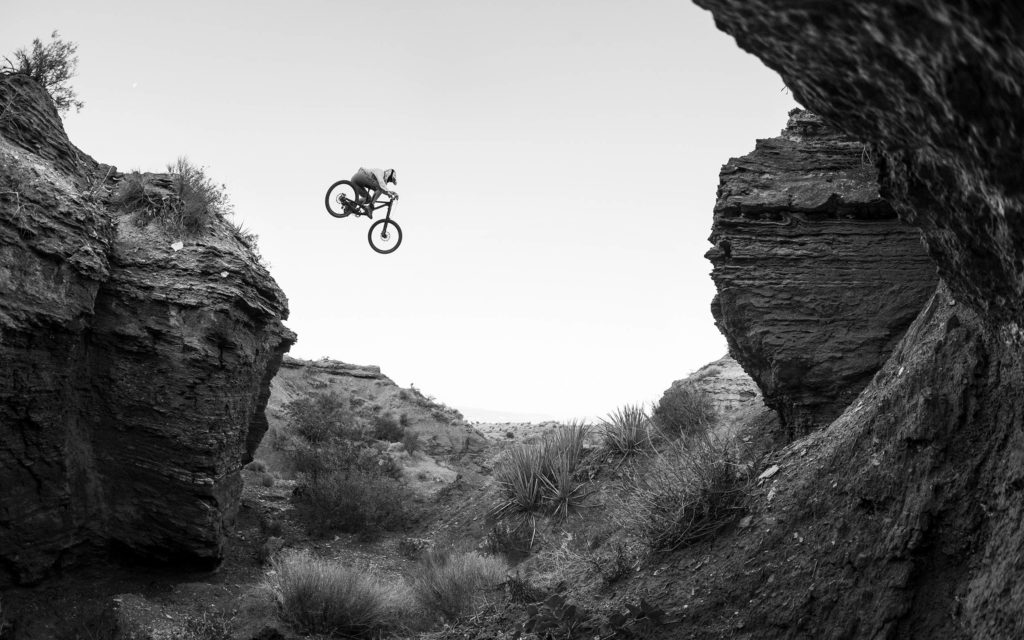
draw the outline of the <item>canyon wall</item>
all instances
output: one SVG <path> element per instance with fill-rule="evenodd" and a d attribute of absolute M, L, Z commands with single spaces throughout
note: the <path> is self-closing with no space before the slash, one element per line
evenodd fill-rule
<path fill-rule="evenodd" d="M 713 12 L 717 25 L 780 74 L 798 100 L 845 134 L 867 143 L 866 157 L 875 159 L 881 195 L 904 221 L 918 228 L 939 275 L 940 284 L 880 369 L 835 421 L 767 457 L 773 473 L 757 482 L 746 519 L 714 541 L 682 553 L 675 561 L 689 568 L 673 587 L 682 620 L 662 637 L 733 638 L 1016 638 L 1024 636 L 1024 508 L 1020 493 L 1024 485 L 1024 336 L 1020 325 L 1024 302 L 1024 178 L 1019 165 L 1024 152 L 1024 9 L 1012 2 L 934 1 L 811 3 L 794 0 L 695 0 Z"/>
<path fill-rule="evenodd" d="M 287 316 L 287 299 L 230 223 L 214 215 L 194 237 L 172 233 L 136 212 L 112 206 L 110 195 L 125 177 L 112 167 L 98 163 L 70 143 L 50 99 L 38 85 L 21 75 L 0 78 L 0 423 L 0 585 L 37 581 L 51 570 L 114 547 L 154 560 L 174 560 L 212 568 L 223 553 L 224 528 L 237 510 L 241 482 L 239 473 L 268 427 L 263 413 L 272 376 L 295 336 L 282 323 Z M 151 176 L 153 184 L 170 183 L 170 176 Z"/>
<path fill-rule="evenodd" d="M 729 161 L 721 170 L 711 241 L 716 246 L 706 254 L 714 266 L 712 273 L 718 292 L 711 308 L 718 327 L 726 337 L 732 354 L 763 390 L 766 403 L 777 411 L 791 438 L 830 423 L 857 396 L 885 360 L 935 288 L 938 276 L 915 227 L 904 224 L 879 193 L 877 173 L 863 146 L 807 111 L 794 110 L 781 137 L 759 140 L 753 153 Z"/>

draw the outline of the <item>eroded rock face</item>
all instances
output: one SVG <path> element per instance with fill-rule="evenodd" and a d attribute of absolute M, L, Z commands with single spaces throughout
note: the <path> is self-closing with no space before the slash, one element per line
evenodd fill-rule
<path fill-rule="evenodd" d="M 182 560 L 212 567 L 222 555 L 223 529 L 237 510 L 241 466 L 248 461 L 267 425 L 263 413 L 271 378 L 295 336 L 281 324 L 287 316 L 287 299 L 226 222 L 216 218 L 203 233 L 174 249 L 175 238 L 156 225 L 139 226 L 137 215 L 112 209 L 103 197 L 121 174 L 96 162 L 69 143 L 51 102 L 37 85 L 19 76 L 0 79 L 0 103 L 8 106 L 0 118 L 0 466 L 0 585 L 37 580 L 53 567 L 74 562 L 77 554 L 115 544 L 156 560 Z"/>
<path fill-rule="evenodd" d="M 881 191 L 906 220 L 920 227 L 943 282 L 872 381 L 836 421 L 768 458 L 777 471 L 759 486 L 748 517 L 699 568 L 685 575 L 676 589 L 688 606 L 687 622 L 671 632 L 677 637 L 818 638 L 1016 638 L 1024 635 L 1024 546 L 1021 489 L 1024 485 L 1024 334 L 1020 326 L 1024 285 L 1022 205 L 1024 132 L 1022 6 L 1007 2 L 880 2 L 809 3 L 796 0 L 698 0 L 740 44 L 780 72 L 799 100 L 850 134 L 867 141 L 880 159 Z M 709 551 L 700 548 L 678 562 L 689 567 Z"/>
<path fill-rule="evenodd" d="M 965 1 L 953 3 L 923 0 L 810 3 L 797 0 L 695 0 L 697 4 L 714 12 L 717 26 L 736 37 L 737 43 L 780 73 L 798 101 L 857 138 L 869 142 L 880 161 L 883 193 L 906 220 L 920 227 L 940 274 L 958 300 L 971 304 L 996 321 L 1020 320 L 1024 312 L 1024 193 L 1024 173 L 1019 169 L 1024 149 L 1024 52 L 1020 35 L 1024 30 L 1024 5 L 1014 2 Z"/>
<path fill-rule="evenodd" d="M 918 230 L 902 222 L 879 194 L 874 164 L 867 162 L 864 146 L 833 129 L 815 115 L 795 109 L 781 137 L 758 141 L 753 153 L 729 161 L 722 169 L 711 239 L 716 247 L 707 253 L 718 292 L 711 310 L 735 357 L 763 390 L 766 404 L 776 409 L 792 438 L 833 421 L 879 369 L 932 292 L 937 282 L 934 264 L 927 255 Z"/>

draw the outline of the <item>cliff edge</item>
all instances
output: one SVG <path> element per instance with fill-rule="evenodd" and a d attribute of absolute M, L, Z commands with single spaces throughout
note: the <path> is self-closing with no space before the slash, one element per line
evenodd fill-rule
<path fill-rule="evenodd" d="M 232 226 L 215 214 L 196 235 L 173 234 L 142 213 L 113 206 L 110 196 L 126 178 L 113 167 L 96 162 L 69 142 L 50 97 L 27 77 L 12 75 L 0 80 L 0 488 L 0 585 L 31 582 L 93 553 L 122 548 L 151 560 L 174 560 L 207 567 L 215 565 L 223 553 L 224 529 L 237 511 L 241 482 L 239 473 L 268 427 L 264 415 L 271 379 L 295 336 L 282 324 L 288 313 L 285 296 Z M 171 176 L 152 176 L 154 184 L 171 182 Z"/>

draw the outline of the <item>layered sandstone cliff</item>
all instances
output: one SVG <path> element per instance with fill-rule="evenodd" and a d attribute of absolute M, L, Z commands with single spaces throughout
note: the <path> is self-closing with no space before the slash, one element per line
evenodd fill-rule
<path fill-rule="evenodd" d="M 263 413 L 271 379 L 294 336 L 281 322 L 287 317 L 287 299 L 230 225 L 216 216 L 195 236 L 179 237 L 131 212 L 110 207 L 108 195 L 122 177 L 114 168 L 96 162 L 69 142 L 49 97 L 31 80 L 15 75 L 0 79 L 0 498 L 0 585 L 37 580 L 52 568 L 75 562 L 77 555 L 116 546 L 156 560 L 176 559 L 212 567 L 222 554 L 224 531 L 238 505 L 241 466 L 248 461 L 267 426 Z"/>
<path fill-rule="evenodd" d="M 920 228 L 941 283 L 881 369 L 837 420 L 768 458 L 773 473 L 760 481 L 748 519 L 706 547 L 688 551 L 678 564 L 690 567 L 674 589 L 687 614 L 665 637 L 812 638 L 1017 638 L 1024 635 L 1024 524 L 1024 330 L 1024 180 L 1018 164 L 1024 152 L 1024 11 L 1010 2 L 880 2 L 811 3 L 794 0 L 697 0 L 738 43 L 780 72 L 798 100 L 848 134 L 867 142 L 878 163 L 882 194 L 904 220 Z"/>
<path fill-rule="evenodd" d="M 753 153 L 729 161 L 722 169 L 711 239 L 716 248 L 708 252 L 718 292 L 711 310 L 735 357 L 763 390 L 766 403 L 777 410 L 790 436 L 803 435 L 834 420 L 879 369 L 936 286 L 937 276 L 916 228 L 902 222 L 879 193 L 876 168 L 869 162 L 863 145 L 836 130 L 810 112 L 795 110 L 780 137 L 758 141 Z"/>

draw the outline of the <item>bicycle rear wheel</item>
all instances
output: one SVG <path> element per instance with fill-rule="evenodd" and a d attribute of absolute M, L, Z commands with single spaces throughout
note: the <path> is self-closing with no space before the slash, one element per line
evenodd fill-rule
<path fill-rule="evenodd" d="M 370 228 L 368 234 L 368 239 L 371 246 L 376 252 L 383 254 L 388 254 L 396 250 L 402 241 L 402 232 L 400 227 L 395 221 L 387 219 L 376 221 Z"/>
<path fill-rule="evenodd" d="M 325 205 L 329 214 L 337 218 L 343 218 L 353 213 L 361 213 L 362 207 L 361 192 L 354 184 L 347 180 L 342 180 L 333 184 L 328 190 L 325 197 Z"/>

